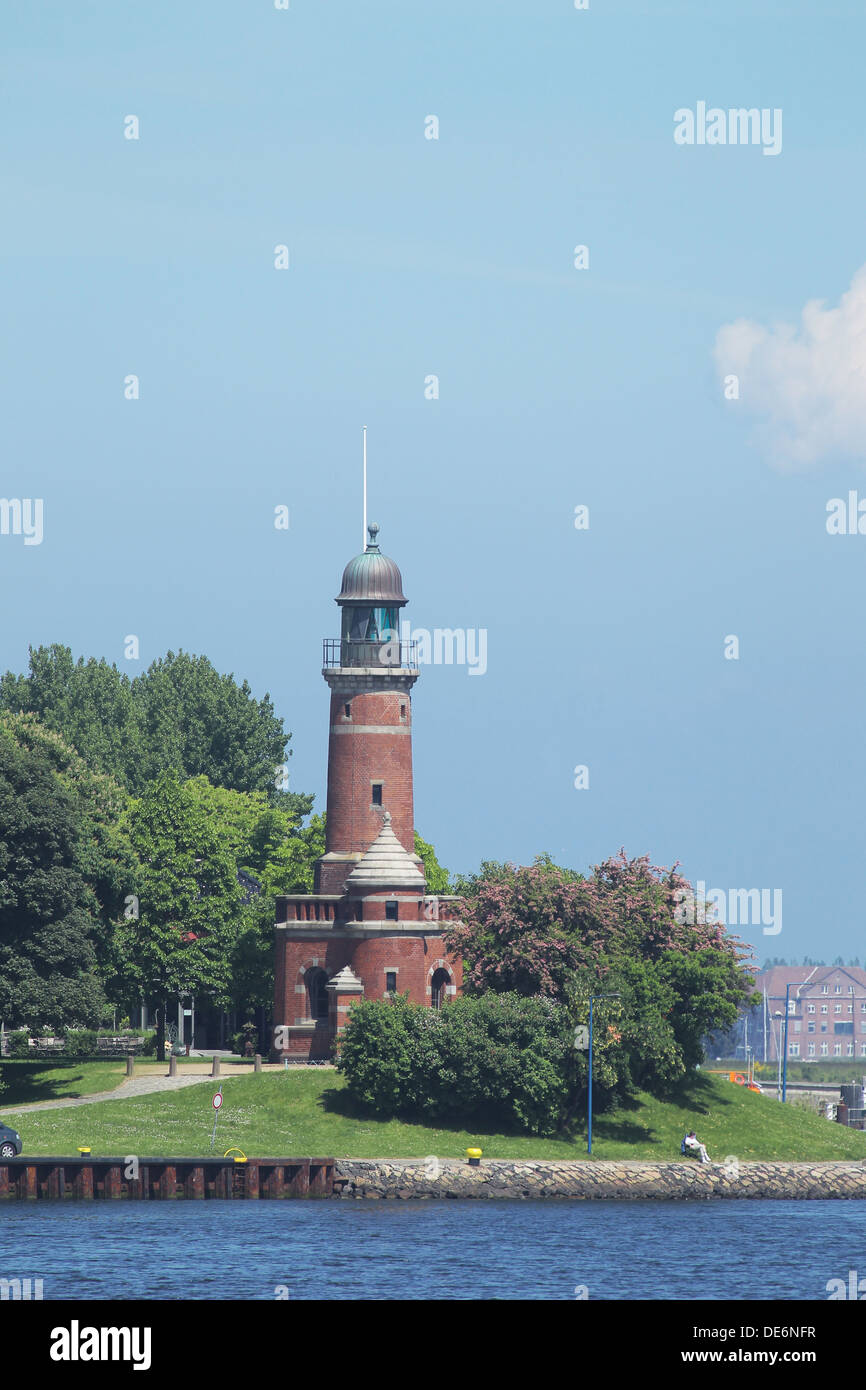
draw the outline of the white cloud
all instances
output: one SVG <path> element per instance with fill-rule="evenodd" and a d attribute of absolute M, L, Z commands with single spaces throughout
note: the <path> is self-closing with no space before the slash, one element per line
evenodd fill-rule
<path fill-rule="evenodd" d="M 842 456 L 866 459 L 866 265 L 858 270 L 837 308 L 826 309 L 822 300 L 809 301 L 803 309 L 801 325 L 783 324 L 768 328 L 746 318 L 723 326 L 716 337 L 715 360 L 722 378 L 733 373 L 739 378 L 739 404 L 763 417 L 757 437 L 776 466 L 790 470 L 804 470 L 823 461 Z"/>

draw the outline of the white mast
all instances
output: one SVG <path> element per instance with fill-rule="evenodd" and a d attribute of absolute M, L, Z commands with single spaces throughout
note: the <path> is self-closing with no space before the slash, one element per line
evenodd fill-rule
<path fill-rule="evenodd" d="M 362 551 L 366 549 L 367 543 L 367 428 L 365 424 L 363 428 L 363 518 Z"/>

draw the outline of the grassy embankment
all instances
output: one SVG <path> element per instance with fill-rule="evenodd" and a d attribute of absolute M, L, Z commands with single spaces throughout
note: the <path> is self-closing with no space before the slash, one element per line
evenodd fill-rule
<path fill-rule="evenodd" d="M 237 1145 L 249 1156 L 311 1155 L 345 1157 L 463 1157 L 466 1147 L 479 1143 L 487 1157 L 535 1159 L 580 1158 L 586 1155 L 585 1135 L 554 1139 L 376 1119 L 357 1110 L 336 1072 L 291 1070 L 224 1078 L 224 1103 L 219 1116 L 215 1154 Z M 679 1161 L 681 1135 L 694 1128 L 713 1158 L 807 1160 L 866 1159 L 866 1132 L 851 1131 L 808 1112 L 733 1085 L 727 1080 L 702 1074 L 690 1076 L 674 1099 L 663 1101 L 643 1094 L 629 1107 L 594 1121 L 593 1156 L 600 1159 L 641 1158 Z M 111 1100 L 66 1110 L 23 1113 L 17 1119 L 3 1095 L 3 1119 L 21 1131 L 25 1154 L 74 1154 L 79 1145 L 90 1145 L 95 1155 L 191 1155 L 208 1153 L 213 1117 L 210 1086 L 203 1085 L 126 1100 Z"/>
<path fill-rule="evenodd" d="M 126 1080 L 125 1060 L 109 1059 L 102 1061 L 62 1062 L 45 1059 L 36 1061 L 4 1059 L 0 1066 L 0 1078 L 3 1088 L 0 1092 L 0 1113 L 15 1106 L 54 1100 L 84 1097 L 115 1089 Z M 167 1076 L 167 1063 L 144 1058 L 135 1060 L 135 1077 Z M 178 1073 L 209 1075 L 213 1059 L 194 1059 L 178 1058 Z M 252 1064 L 247 1059 L 222 1057 L 222 1066 L 252 1071 Z"/>
<path fill-rule="evenodd" d="M 3 1088 L 0 1092 L 0 1112 L 14 1105 L 86 1096 L 113 1089 L 125 1080 L 125 1063 L 117 1060 L 73 1062 L 3 1060 L 0 1071 Z"/>

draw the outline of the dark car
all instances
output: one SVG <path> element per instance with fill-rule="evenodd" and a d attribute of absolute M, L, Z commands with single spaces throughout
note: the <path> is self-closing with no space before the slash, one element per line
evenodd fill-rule
<path fill-rule="evenodd" d="M 19 1155 L 22 1150 L 22 1141 L 18 1132 L 0 1122 L 0 1158 L 8 1159 Z"/>

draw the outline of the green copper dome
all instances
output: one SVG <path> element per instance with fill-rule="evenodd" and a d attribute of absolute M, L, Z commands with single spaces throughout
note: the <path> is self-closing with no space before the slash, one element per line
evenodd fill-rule
<path fill-rule="evenodd" d="M 389 558 L 381 554 L 377 542 L 378 526 L 373 522 L 368 528 L 370 540 L 364 552 L 351 560 L 343 572 L 341 591 L 336 600 L 337 604 L 354 603 L 375 605 L 402 606 L 407 602 L 402 591 L 402 578 L 398 566 Z"/>

